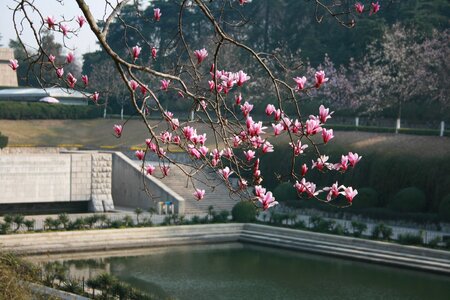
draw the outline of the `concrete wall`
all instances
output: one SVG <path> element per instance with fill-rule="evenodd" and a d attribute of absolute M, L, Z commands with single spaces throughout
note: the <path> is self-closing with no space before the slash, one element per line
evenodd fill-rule
<path fill-rule="evenodd" d="M 172 201 L 175 206 L 175 212 L 179 214 L 184 214 L 185 207 L 183 198 L 177 194 L 167 186 L 157 179 L 151 176 L 143 176 L 140 168 L 133 163 L 132 160 L 122 153 L 117 152 L 113 154 L 112 169 L 112 193 L 114 200 L 116 206 L 135 208 L 138 207 L 145 210 L 152 207 L 156 208 L 157 202 L 163 201 Z M 149 193 L 146 192 L 146 187 Z"/>
<path fill-rule="evenodd" d="M 111 193 L 112 154 L 108 153 L 85 152 L 65 153 L 13 153 L 0 155 L 0 204 L 41 203 L 83 201 L 91 201 L 91 211 L 114 210 Z"/>
<path fill-rule="evenodd" d="M 8 65 L 9 65 L 9 60 L 14 58 L 14 54 L 13 49 L 7 48 L 0 48 L 0 87 L 17 87 L 18 85 L 17 73 L 11 69 Z M 19 62 L 20 66 L 21 62 Z"/>

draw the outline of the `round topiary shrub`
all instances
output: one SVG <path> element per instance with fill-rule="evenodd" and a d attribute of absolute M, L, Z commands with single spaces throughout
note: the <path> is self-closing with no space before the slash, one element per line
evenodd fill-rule
<path fill-rule="evenodd" d="M 352 208 L 362 209 L 363 208 L 368 208 L 377 207 L 379 204 L 377 191 L 375 189 L 368 187 L 364 187 L 366 188 L 362 188 L 358 189 L 358 195 L 352 203 Z"/>
<path fill-rule="evenodd" d="M 421 212 L 425 209 L 426 203 L 426 195 L 419 189 L 415 187 L 409 187 L 401 190 L 393 197 L 389 204 L 389 208 L 390 208 L 398 212 L 409 212 L 414 213 Z"/>
<path fill-rule="evenodd" d="M 257 211 L 255 206 L 252 202 L 246 201 L 240 201 L 233 207 L 232 212 L 232 217 L 235 222 L 241 222 L 243 223 L 252 222 L 256 220 L 256 215 Z"/>
<path fill-rule="evenodd" d="M 288 182 L 285 182 L 280 184 L 275 188 L 273 192 L 273 196 L 279 201 L 294 200 L 298 198 L 297 192 L 294 188 L 292 183 Z"/>
<path fill-rule="evenodd" d="M 442 199 L 439 206 L 439 216 L 443 221 L 450 222 L 450 194 L 449 194 Z"/>

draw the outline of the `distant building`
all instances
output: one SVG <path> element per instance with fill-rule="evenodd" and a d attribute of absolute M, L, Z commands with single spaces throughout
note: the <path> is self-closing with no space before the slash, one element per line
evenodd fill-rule
<path fill-rule="evenodd" d="M 0 90 L 0 101 L 6 101 L 29 102 L 39 102 L 39 100 L 45 97 L 51 97 L 55 98 L 59 100 L 59 104 L 70 105 L 88 105 L 88 99 L 90 94 L 84 94 L 78 91 L 71 89 L 54 87 L 52 88 L 14 88 L 4 89 Z"/>
<path fill-rule="evenodd" d="M 13 49 L 7 48 L 0 48 L 0 87 L 17 87 L 18 85 L 17 73 L 11 69 L 8 65 L 10 59 L 14 59 L 14 53 Z"/>

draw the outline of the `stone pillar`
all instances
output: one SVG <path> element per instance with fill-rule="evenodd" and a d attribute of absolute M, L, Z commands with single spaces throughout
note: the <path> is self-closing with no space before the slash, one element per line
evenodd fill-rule
<path fill-rule="evenodd" d="M 441 121 L 440 126 L 440 137 L 443 137 L 444 136 L 445 126 L 445 122 L 443 121 Z"/>
<path fill-rule="evenodd" d="M 91 201 L 89 205 L 89 210 L 95 212 L 101 212 L 114 210 L 114 205 L 111 193 L 112 171 L 112 155 L 108 153 L 93 153 L 91 157 L 92 174 L 91 175 L 92 184 L 91 185 Z"/>
<path fill-rule="evenodd" d="M 396 124 L 395 133 L 398 133 L 400 128 L 401 128 L 401 119 L 399 118 L 396 119 Z"/>
<path fill-rule="evenodd" d="M 17 73 L 10 68 L 9 65 L 9 61 L 10 59 L 14 59 L 14 53 L 13 49 L 7 48 L 0 48 L 0 86 L 7 87 L 17 87 L 18 85 Z"/>
<path fill-rule="evenodd" d="M 359 116 L 355 117 L 355 127 L 358 128 L 359 126 L 359 117 L 357 117 Z"/>

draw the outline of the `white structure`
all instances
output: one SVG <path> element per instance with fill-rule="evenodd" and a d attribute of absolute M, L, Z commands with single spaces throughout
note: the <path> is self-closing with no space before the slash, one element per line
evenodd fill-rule
<path fill-rule="evenodd" d="M 9 61 L 10 59 L 14 59 L 14 53 L 13 49 L 7 48 L 0 48 L 0 87 L 17 87 L 18 85 L 17 73 L 10 68 L 9 65 Z"/>
<path fill-rule="evenodd" d="M 90 94 L 84 94 L 78 91 L 71 89 L 54 87 L 52 88 L 16 88 L 4 89 L 0 90 L 0 101 L 7 101 L 30 102 L 39 102 L 39 100 L 45 97 L 50 97 L 58 99 L 60 104 L 73 105 L 87 105 Z"/>

